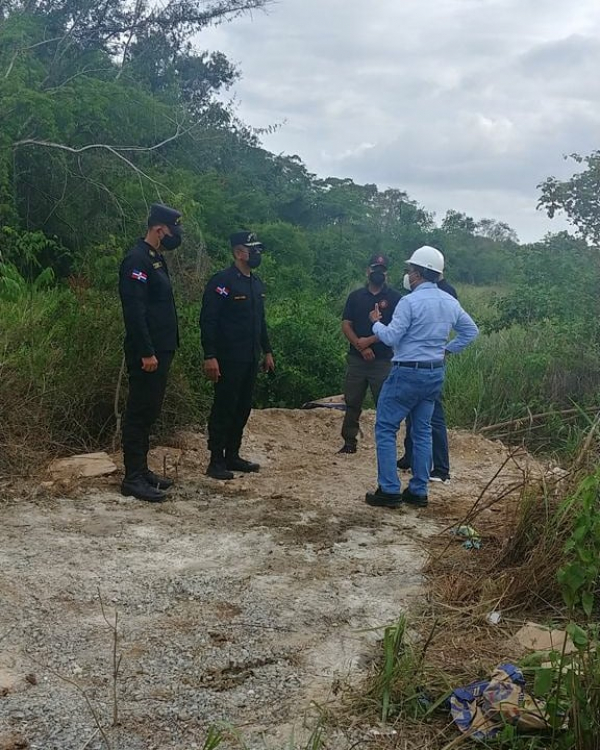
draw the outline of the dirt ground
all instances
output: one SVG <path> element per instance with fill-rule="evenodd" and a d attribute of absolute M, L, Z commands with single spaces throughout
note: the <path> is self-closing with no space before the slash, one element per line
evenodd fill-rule
<path fill-rule="evenodd" d="M 408 610 L 416 613 L 425 595 L 421 570 L 426 558 L 425 541 L 461 520 L 508 455 L 504 446 L 465 432 L 450 432 L 452 480 L 448 485 L 432 484 L 428 509 L 381 510 L 364 505 L 364 492 L 375 487 L 372 411 L 362 415 L 363 438 L 356 455 L 337 455 L 342 413 L 333 409 L 269 410 L 252 413 L 242 455 L 262 463 L 262 472 L 219 483 L 204 476 L 207 459 L 204 435 L 181 432 L 173 447 L 153 450 L 153 469 L 177 474 L 177 483 L 167 503 L 154 506 L 120 496 L 118 476 L 92 480 L 61 492 L 47 487 L 18 500 L 10 491 L 0 502 L 0 749 L 73 750 L 108 748 L 127 750 L 191 750 L 202 747 L 209 727 L 218 722 L 233 728 L 247 748 L 292 748 L 300 744 L 303 724 L 313 702 L 322 705 L 333 698 L 340 680 L 359 684 L 376 655 L 383 627 Z M 499 481 L 506 486 L 520 474 L 515 462 L 508 463 Z M 493 523 L 495 508 L 480 517 L 479 526 Z"/>

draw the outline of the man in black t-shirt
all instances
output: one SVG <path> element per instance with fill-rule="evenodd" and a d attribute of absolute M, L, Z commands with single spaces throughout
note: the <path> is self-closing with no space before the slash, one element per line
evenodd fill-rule
<path fill-rule="evenodd" d="M 366 273 L 368 281 L 366 285 L 354 291 L 348 296 L 343 313 L 342 331 L 350 343 L 348 357 L 344 391 L 346 410 L 341 433 L 345 443 L 338 453 L 355 453 L 357 449 L 357 438 L 359 430 L 359 420 L 368 387 L 376 404 L 382 386 L 389 373 L 391 366 L 392 350 L 377 339 L 372 333 L 372 325 L 369 319 L 369 314 L 377 303 L 382 314 L 382 322 L 387 325 L 391 320 L 395 308 L 401 296 L 397 290 L 387 286 L 387 276 L 388 260 L 384 255 L 377 254 L 371 257 Z"/>

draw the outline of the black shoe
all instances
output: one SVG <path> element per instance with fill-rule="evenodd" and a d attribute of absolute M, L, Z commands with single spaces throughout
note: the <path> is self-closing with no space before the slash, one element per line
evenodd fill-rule
<path fill-rule="evenodd" d="M 220 480 L 230 480 L 234 479 L 234 475 L 232 471 L 228 470 L 224 462 L 215 463 L 211 462 L 208 466 L 206 471 L 206 475 L 212 478 Z"/>
<path fill-rule="evenodd" d="M 145 479 L 151 486 L 159 489 L 160 490 L 166 490 L 173 486 L 174 482 L 173 480 L 167 477 L 155 474 L 153 471 L 147 470 L 144 475 Z"/>
<path fill-rule="evenodd" d="M 344 446 L 337 452 L 340 454 L 355 454 L 357 451 L 357 444 L 355 443 L 348 443 L 348 442 L 344 444 Z"/>
<path fill-rule="evenodd" d="M 450 481 L 450 476 L 439 471 L 433 470 L 430 475 L 430 481 L 438 483 L 446 483 Z"/>
<path fill-rule="evenodd" d="M 405 471 L 409 471 L 411 468 L 411 463 L 408 457 L 406 455 L 402 457 L 397 461 L 397 468 L 400 470 Z"/>
<path fill-rule="evenodd" d="M 401 506 L 402 502 L 402 496 L 398 493 L 385 493 L 379 486 L 374 493 L 366 493 L 365 501 L 368 505 L 382 507 L 397 508 Z"/>
<path fill-rule="evenodd" d="M 409 489 L 405 489 L 401 496 L 401 501 L 407 504 L 411 505 L 415 507 L 428 507 L 428 499 L 427 495 L 422 496 L 412 493 Z"/>
<path fill-rule="evenodd" d="M 121 486 L 121 494 L 125 496 L 132 496 L 140 500 L 153 503 L 160 503 L 167 499 L 165 493 L 149 484 L 144 475 L 139 475 L 135 477 L 123 479 Z"/>
<path fill-rule="evenodd" d="M 247 473 L 257 472 L 261 469 L 259 463 L 250 462 L 238 456 L 226 460 L 226 468 L 231 471 L 237 471 Z"/>

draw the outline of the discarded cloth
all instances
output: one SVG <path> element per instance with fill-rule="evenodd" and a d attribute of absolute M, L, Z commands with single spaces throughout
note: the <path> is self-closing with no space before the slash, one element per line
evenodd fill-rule
<path fill-rule="evenodd" d="M 450 709 L 454 721 L 461 732 L 468 733 L 470 738 L 477 740 L 483 740 L 495 737 L 507 723 L 525 732 L 548 729 L 549 724 L 544 701 L 537 700 L 524 691 L 525 681 L 521 670 L 513 664 L 507 663 L 498 666 L 493 672 L 490 679 L 471 683 L 464 687 L 454 690 L 450 698 Z"/>

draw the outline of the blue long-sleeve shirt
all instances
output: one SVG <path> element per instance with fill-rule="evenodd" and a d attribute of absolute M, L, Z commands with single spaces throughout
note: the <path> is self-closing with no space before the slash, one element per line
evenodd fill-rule
<path fill-rule="evenodd" d="M 479 331 L 474 321 L 462 308 L 457 300 L 430 282 L 423 282 L 410 293 L 401 299 L 396 307 L 391 321 L 387 326 L 379 322 L 373 324 L 372 331 L 383 343 L 393 348 L 392 361 L 431 362 L 443 360 L 446 352 L 455 353 L 459 352 L 475 339 Z M 448 342 L 451 331 L 456 331 L 456 336 L 452 341 Z"/>

